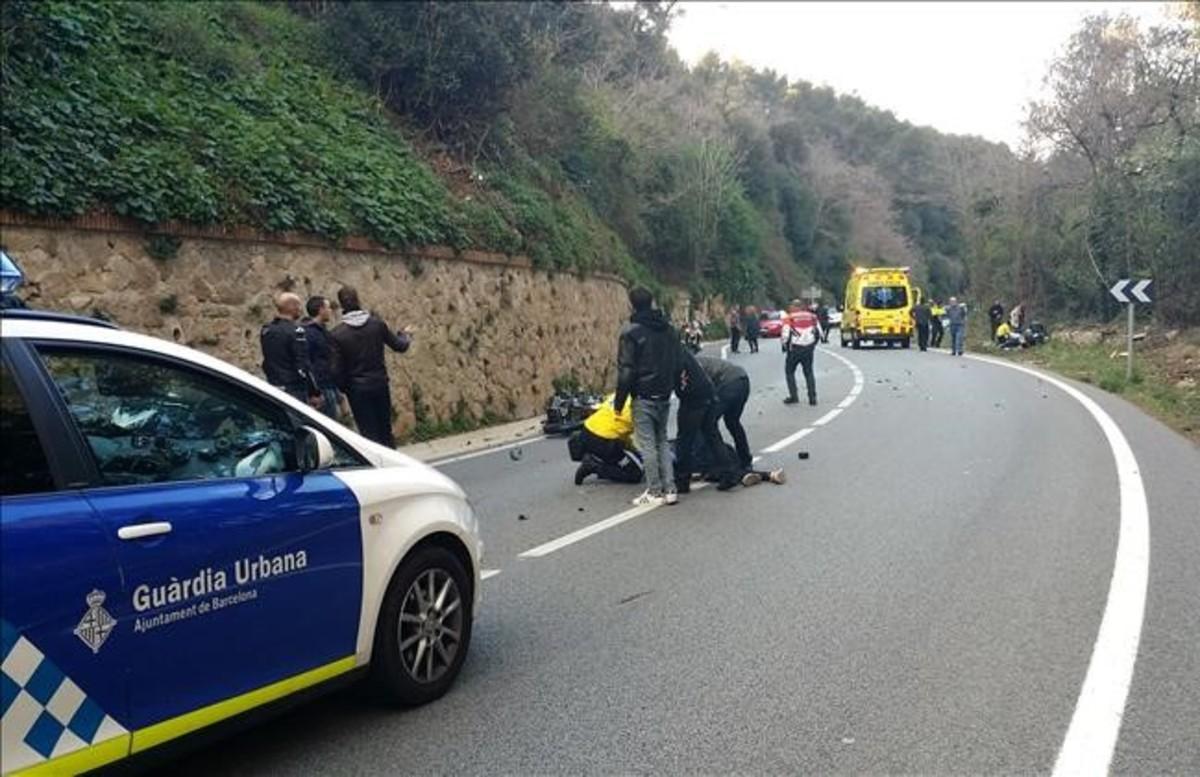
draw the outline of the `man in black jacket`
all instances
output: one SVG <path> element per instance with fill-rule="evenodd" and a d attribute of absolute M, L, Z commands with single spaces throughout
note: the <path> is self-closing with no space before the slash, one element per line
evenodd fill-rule
<path fill-rule="evenodd" d="M 991 328 L 992 339 L 995 340 L 996 332 L 998 328 L 1005 318 L 1005 308 L 999 300 L 995 300 L 993 304 L 988 310 L 989 321 Z"/>
<path fill-rule="evenodd" d="M 914 306 L 911 311 L 911 315 L 917 330 L 917 340 L 920 351 L 927 351 L 930 340 L 930 330 L 932 318 L 931 307 L 926 301 L 922 300 Z"/>
<path fill-rule="evenodd" d="M 390 448 L 395 447 L 392 425 L 392 411 L 387 370 L 384 359 L 384 345 L 402 354 L 411 346 L 409 332 L 393 333 L 386 323 L 362 309 L 357 291 L 347 286 L 338 291 L 338 300 L 342 310 L 342 322 L 332 332 L 332 371 L 337 383 L 347 395 L 356 425 L 365 437 Z"/>
<path fill-rule="evenodd" d="M 672 460 L 667 436 L 671 393 L 675 387 L 677 370 L 683 350 L 676 333 L 659 310 L 654 308 L 652 293 L 639 286 L 628 293 L 633 312 L 630 322 L 624 326 L 619 336 L 617 384 L 614 408 L 624 408 L 627 397 L 632 397 L 636 444 L 643 457 L 647 483 L 647 490 L 634 500 L 634 505 L 675 504 L 677 500 Z"/>
<path fill-rule="evenodd" d="M 687 493 L 690 489 L 691 474 L 699 469 L 694 465 L 697 436 L 706 448 L 712 463 L 712 471 L 718 475 L 718 490 L 728 490 L 739 483 L 734 463 L 728 460 L 718 427 L 721 411 L 715 386 L 694 355 L 684 350 L 681 356 L 676 392 L 680 402 L 677 418 L 675 480 L 677 491 Z"/>
<path fill-rule="evenodd" d="M 320 394 L 320 410 L 335 421 L 338 417 L 338 393 L 331 362 L 333 345 L 327 326 L 332 319 L 332 309 L 327 299 L 322 296 L 314 296 L 309 298 L 305 306 L 308 317 L 301 322 L 306 330 L 307 350 L 312 377 Z"/>
<path fill-rule="evenodd" d="M 262 369 L 267 382 L 302 401 L 311 401 L 318 393 L 310 372 L 305 328 L 298 321 L 301 311 L 301 300 L 297 295 L 290 293 L 280 293 L 275 300 L 277 315 L 271 322 L 263 326 L 260 331 L 260 343 L 263 355 Z"/>

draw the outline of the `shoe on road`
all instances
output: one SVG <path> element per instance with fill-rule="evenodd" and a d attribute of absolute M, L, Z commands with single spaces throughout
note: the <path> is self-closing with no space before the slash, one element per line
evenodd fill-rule
<path fill-rule="evenodd" d="M 663 499 L 664 504 L 669 506 L 671 505 L 675 505 L 679 502 L 677 492 L 673 491 L 667 491 L 664 496 Z"/>
<path fill-rule="evenodd" d="M 577 469 L 574 478 L 574 482 L 576 486 L 581 486 L 587 477 L 597 472 L 597 468 L 594 461 L 589 457 L 585 457 L 583 461 Z"/>
<path fill-rule="evenodd" d="M 793 405 L 799 403 L 799 399 L 795 397 L 788 397 L 783 400 L 784 405 Z"/>
<path fill-rule="evenodd" d="M 748 472 L 742 476 L 741 483 L 744 487 L 750 487 L 759 484 L 762 480 L 761 475 L 756 472 Z"/>
<path fill-rule="evenodd" d="M 721 480 L 716 487 L 718 491 L 727 491 L 737 486 L 741 481 L 735 476 L 731 475 Z"/>
<path fill-rule="evenodd" d="M 786 482 L 786 475 L 784 470 L 781 468 L 770 472 L 769 477 L 770 482 L 781 485 Z"/>
<path fill-rule="evenodd" d="M 635 506 L 654 506 L 664 504 L 664 496 L 652 494 L 647 490 L 633 500 L 632 503 Z"/>
<path fill-rule="evenodd" d="M 811 406 L 816 406 L 817 404 L 817 399 L 814 397 L 810 397 L 807 403 Z"/>

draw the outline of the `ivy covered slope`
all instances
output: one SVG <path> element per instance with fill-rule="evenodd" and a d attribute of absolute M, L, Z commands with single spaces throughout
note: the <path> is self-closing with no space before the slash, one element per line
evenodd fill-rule
<path fill-rule="evenodd" d="M 107 211 L 152 224 L 174 219 L 197 224 L 246 225 L 273 231 L 300 230 L 334 239 L 360 233 L 392 247 L 435 244 L 525 253 L 545 268 L 617 271 L 635 277 L 643 274 L 600 221 L 568 193 L 553 198 L 541 187 L 511 176 L 468 197 L 456 197 L 414 149 L 382 104 L 351 78 L 343 76 L 317 25 L 277 4 L 38 2 L 7 0 L 2 5 L 0 207 L 52 217 Z"/>

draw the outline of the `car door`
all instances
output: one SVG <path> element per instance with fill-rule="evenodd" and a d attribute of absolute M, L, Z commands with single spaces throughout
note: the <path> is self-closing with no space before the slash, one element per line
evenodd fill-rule
<path fill-rule="evenodd" d="M 73 451 L 56 444 L 61 422 L 44 400 L 48 386 L 21 380 L 16 371 L 30 360 L 18 342 L 6 340 L 0 366 L 0 715 L 0 762 L 6 772 L 55 760 L 60 772 L 71 772 L 125 755 L 128 749 L 125 665 L 116 646 L 123 640 L 107 607 L 124 595 L 115 554 L 92 509 L 80 491 Z"/>
<path fill-rule="evenodd" d="M 95 465 L 95 485 L 86 495 L 116 551 L 128 594 L 112 611 L 127 631 L 131 715 L 135 752 L 302 686 L 309 677 L 353 664 L 362 591 L 362 553 L 359 505 L 350 490 L 329 472 L 296 469 L 295 428 L 282 404 L 228 377 L 160 355 L 111 347 L 41 344 L 37 351 Z"/>

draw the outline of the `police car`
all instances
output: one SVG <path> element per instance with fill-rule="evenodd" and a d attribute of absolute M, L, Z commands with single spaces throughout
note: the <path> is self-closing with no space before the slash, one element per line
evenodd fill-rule
<path fill-rule="evenodd" d="M 305 690 L 370 674 L 372 687 L 401 706 L 422 704 L 445 694 L 465 660 L 479 592 L 481 547 L 475 515 L 463 491 L 447 477 L 407 457 L 362 438 L 251 375 L 203 353 L 93 320 L 25 310 L 0 313 L 2 341 L 0 436 L 0 762 L 5 773 L 75 773 L 118 761 Z"/>

